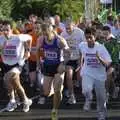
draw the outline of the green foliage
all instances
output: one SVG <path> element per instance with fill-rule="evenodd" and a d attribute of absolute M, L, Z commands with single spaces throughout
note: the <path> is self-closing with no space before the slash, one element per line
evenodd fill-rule
<path fill-rule="evenodd" d="M 26 15 L 27 17 L 32 8 L 31 1 L 33 0 L 14 0 L 14 6 L 11 12 L 11 16 L 15 19 L 19 19 L 20 18 L 25 19 L 26 17 Z"/>
<path fill-rule="evenodd" d="M 64 20 L 66 16 L 72 17 L 74 20 L 78 19 L 83 13 L 84 10 L 83 7 L 84 9 L 83 0 L 61 0 L 61 3 L 56 3 L 53 7 L 56 11 L 56 13 L 61 15 Z"/>
<path fill-rule="evenodd" d="M 14 5 L 12 0 L 1 0 L 0 3 L 0 19 L 6 19 L 10 18 L 11 13 L 13 6 Z"/>
<path fill-rule="evenodd" d="M 29 14 L 33 13 L 39 16 L 43 16 L 42 17 L 50 14 L 51 15 L 58 14 L 63 18 L 61 19 L 65 19 L 66 16 L 72 16 L 74 20 L 75 19 L 79 18 L 83 13 L 83 3 L 84 5 L 83 1 L 85 0 L 1 0 L 0 3 L 0 18 L 5 19 L 5 18 L 9 18 L 11 17 L 15 19 L 20 19 L 18 18 L 26 19 L 26 16 L 27 18 Z"/>
<path fill-rule="evenodd" d="M 114 19 L 116 19 L 117 13 L 114 11 L 109 12 L 109 9 L 103 9 L 98 15 L 98 20 L 99 18 L 100 22 L 105 23 L 107 22 L 107 16 L 112 15 Z"/>

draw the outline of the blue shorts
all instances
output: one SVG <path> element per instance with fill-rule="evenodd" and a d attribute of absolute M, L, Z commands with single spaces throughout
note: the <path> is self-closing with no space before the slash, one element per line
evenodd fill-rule
<path fill-rule="evenodd" d="M 60 63 L 58 64 L 48 65 L 44 63 L 43 66 L 43 74 L 46 76 L 54 77 L 55 74 L 58 73 L 57 68 L 58 70 L 58 66 L 60 65 Z"/>

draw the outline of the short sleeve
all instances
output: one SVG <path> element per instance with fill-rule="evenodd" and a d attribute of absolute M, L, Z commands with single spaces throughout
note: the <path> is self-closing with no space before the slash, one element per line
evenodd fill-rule
<path fill-rule="evenodd" d="M 110 55 L 108 51 L 104 45 L 101 45 L 100 47 L 100 51 L 101 57 L 102 57 L 106 60 L 110 62 L 112 62 L 112 60 Z"/>
<path fill-rule="evenodd" d="M 82 52 L 84 42 L 81 42 L 79 45 L 79 51 L 81 54 L 81 50 Z"/>
<path fill-rule="evenodd" d="M 32 40 L 32 36 L 31 36 L 27 34 L 20 34 L 19 37 L 20 40 L 23 41 L 23 42 Z"/>

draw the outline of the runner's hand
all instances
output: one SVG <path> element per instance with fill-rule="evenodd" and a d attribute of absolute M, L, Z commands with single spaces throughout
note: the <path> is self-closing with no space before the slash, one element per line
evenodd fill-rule
<path fill-rule="evenodd" d="M 30 52 L 29 51 L 25 51 L 24 56 L 25 59 L 28 59 L 30 56 Z"/>

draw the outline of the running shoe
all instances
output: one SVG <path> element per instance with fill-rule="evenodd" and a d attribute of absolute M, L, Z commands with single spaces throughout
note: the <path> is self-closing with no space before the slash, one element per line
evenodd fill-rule
<path fill-rule="evenodd" d="M 39 98 L 37 103 L 43 105 L 41 104 L 45 104 L 45 97 L 41 97 Z"/>
<path fill-rule="evenodd" d="M 28 112 L 30 108 L 31 104 L 32 106 L 32 101 L 33 100 L 29 99 L 28 100 L 24 102 L 23 106 L 23 110 L 24 112 Z"/>
<path fill-rule="evenodd" d="M 85 101 L 85 103 L 83 107 L 83 110 L 87 112 L 90 111 L 91 107 L 91 101 L 87 100 L 89 101 Z"/>
<path fill-rule="evenodd" d="M 76 104 L 76 99 L 74 95 L 71 95 L 69 98 L 67 103 L 70 104 Z"/>
<path fill-rule="evenodd" d="M 57 110 L 56 112 L 56 110 L 52 110 L 51 115 L 51 120 L 58 120 Z"/>
<path fill-rule="evenodd" d="M 6 110 L 10 112 L 15 110 L 17 107 L 17 106 L 16 102 L 12 102 L 10 101 L 7 105 Z"/>

